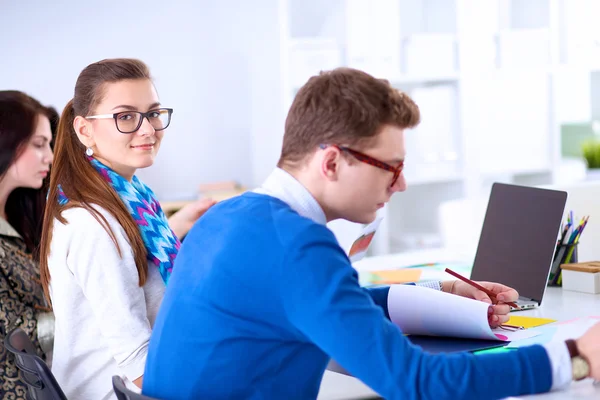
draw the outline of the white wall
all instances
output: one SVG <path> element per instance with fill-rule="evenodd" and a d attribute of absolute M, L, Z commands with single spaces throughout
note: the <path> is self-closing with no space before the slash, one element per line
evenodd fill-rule
<path fill-rule="evenodd" d="M 248 186 L 259 184 L 278 157 L 278 146 L 273 146 L 258 156 L 253 155 L 252 138 L 257 130 L 266 130 L 276 139 L 283 130 L 281 117 L 273 121 L 257 121 L 252 117 L 253 107 L 276 107 L 270 97 L 279 90 L 278 83 L 271 82 L 261 93 L 257 79 L 264 81 L 270 78 L 269 63 L 278 62 L 278 42 L 277 0 L 213 0 L 165 2 L 157 0 L 133 1 L 94 1 L 64 0 L 56 3 L 39 0 L 20 1 L 0 0 L 0 90 L 15 89 L 27 92 L 44 103 L 53 105 L 60 111 L 71 97 L 78 74 L 89 63 L 105 58 L 122 57 L 137 57 L 146 62 L 151 69 L 162 103 L 176 109 L 155 166 L 138 173 L 164 200 L 194 196 L 198 183 L 234 179 Z M 264 95 L 264 103 L 253 104 Z M 251 77 L 258 69 L 261 73 L 259 77 Z"/>

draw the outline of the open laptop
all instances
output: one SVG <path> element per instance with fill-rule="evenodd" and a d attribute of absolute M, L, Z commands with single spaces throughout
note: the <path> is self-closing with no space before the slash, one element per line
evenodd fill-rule
<path fill-rule="evenodd" d="M 533 308 L 540 305 L 545 291 L 552 261 L 558 238 L 568 193 L 561 191 L 498 183 L 494 183 L 492 188 L 471 274 L 471 280 L 498 282 L 514 288 L 521 294 L 517 305 L 523 309 Z"/>

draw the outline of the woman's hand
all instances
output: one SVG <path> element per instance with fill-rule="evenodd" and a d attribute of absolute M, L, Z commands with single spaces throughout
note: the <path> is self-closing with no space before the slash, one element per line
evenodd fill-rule
<path fill-rule="evenodd" d="M 209 198 L 204 198 L 188 204 L 183 207 L 171 216 L 168 220 L 169 225 L 179 239 L 183 238 L 189 231 L 196 221 L 211 207 L 217 202 Z"/>

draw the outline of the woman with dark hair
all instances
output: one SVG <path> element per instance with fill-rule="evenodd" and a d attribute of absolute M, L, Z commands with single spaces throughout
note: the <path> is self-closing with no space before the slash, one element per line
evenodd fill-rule
<path fill-rule="evenodd" d="M 55 110 L 41 105 L 38 101 L 19 91 L 0 91 L 0 393 L 3 399 L 26 399 L 27 388 L 20 380 L 13 357 L 2 345 L 5 334 L 18 326 L 29 335 L 42 358 L 46 359 L 51 348 L 53 327 L 51 313 L 45 302 L 39 271 L 39 245 L 41 237 L 42 220 L 45 204 L 45 186 L 53 156 L 51 145 L 53 136 L 52 126 L 57 127 L 57 114 Z"/>

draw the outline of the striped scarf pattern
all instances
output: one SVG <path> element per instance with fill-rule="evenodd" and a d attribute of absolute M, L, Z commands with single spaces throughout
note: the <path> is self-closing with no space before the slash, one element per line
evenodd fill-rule
<path fill-rule="evenodd" d="M 152 190 L 134 175 L 130 182 L 111 169 L 92 157 L 87 157 L 98 172 L 115 190 L 138 225 L 147 253 L 148 260 L 158 268 L 164 282 L 166 285 L 171 274 L 175 258 L 181 245 L 180 241 L 168 225 L 168 221 Z M 68 200 L 61 187 L 58 188 L 60 205 L 66 204 Z"/>

